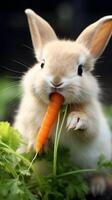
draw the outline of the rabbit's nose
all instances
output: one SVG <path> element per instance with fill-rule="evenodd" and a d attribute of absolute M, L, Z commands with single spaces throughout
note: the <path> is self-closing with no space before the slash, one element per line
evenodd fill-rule
<path fill-rule="evenodd" d="M 62 86 L 63 82 L 57 83 L 55 83 L 51 81 L 51 83 L 53 86 L 53 87 L 57 88 L 61 86 Z"/>

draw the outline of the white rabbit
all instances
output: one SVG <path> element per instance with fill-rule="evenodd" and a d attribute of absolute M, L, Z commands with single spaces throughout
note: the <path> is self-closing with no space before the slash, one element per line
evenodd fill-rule
<path fill-rule="evenodd" d="M 89 26 L 81 33 L 77 39 L 73 41 L 69 40 L 59 40 L 54 31 L 48 23 L 31 10 L 29 8 L 24 12 L 27 14 L 31 35 L 36 57 L 38 61 L 23 77 L 21 83 L 23 87 L 23 95 L 14 124 L 14 125 L 21 133 L 27 145 L 23 147 L 22 151 L 26 151 L 34 147 L 37 130 L 40 128 L 43 117 L 49 103 L 49 97 L 52 92 L 56 91 L 63 95 L 65 100 L 65 104 L 71 104 L 71 110 L 66 119 L 66 128 L 63 129 L 60 142 L 67 146 L 70 150 L 71 159 L 77 164 L 84 168 L 92 168 L 96 167 L 98 157 L 102 154 L 108 159 L 111 160 L 111 134 L 102 110 L 99 100 L 100 92 L 101 92 L 97 81 L 91 72 L 93 70 L 95 62 L 102 53 L 108 42 L 112 32 L 112 16 L 106 16 Z M 92 193 L 103 192 L 105 189 L 105 183 L 104 179 L 100 177 L 99 179 L 92 182 Z M 52 135 L 51 133 L 53 141 L 53 132 Z"/>

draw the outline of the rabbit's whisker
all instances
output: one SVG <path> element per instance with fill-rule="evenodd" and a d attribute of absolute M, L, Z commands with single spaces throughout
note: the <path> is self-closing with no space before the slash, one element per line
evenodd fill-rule
<path fill-rule="evenodd" d="M 14 60 L 12 61 L 23 66 L 28 69 L 30 67 L 28 65 L 24 64 L 24 63 L 17 60 Z"/>
<path fill-rule="evenodd" d="M 2 68 L 7 70 L 11 72 L 22 74 L 24 73 L 16 70 L 14 70 L 9 68 L 5 66 L 0 66 Z"/>

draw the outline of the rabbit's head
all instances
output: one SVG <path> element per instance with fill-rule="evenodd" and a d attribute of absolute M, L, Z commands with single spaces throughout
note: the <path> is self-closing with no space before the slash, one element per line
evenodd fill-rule
<path fill-rule="evenodd" d="M 48 23 L 29 9 L 27 9 L 26 12 L 28 19 L 31 35 L 36 57 L 38 61 L 38 63 L 26 73 L 27 81 L 27 85 L 30 81 L 30 86 L 32 91 L 35 96 L 39 97 L 42 101 L 47 102 L 49 101 L 49 97 L 51 93 L 56 91 L 60 93 L 64 96 L 66 103 L 87 103 L 92 98 L 96 98 L 99 92 L 99 88 L 96 80 L 91 73 L 93 69 L 95 62 L 99 57 L 102 53 L 111 35 L 112 31 L 112 16 L 109 16 L 102 18 L 96 22 L 86 28 L 75 41 L 67 40 L 62 40 L 58 39 L 54 31 Z"/>

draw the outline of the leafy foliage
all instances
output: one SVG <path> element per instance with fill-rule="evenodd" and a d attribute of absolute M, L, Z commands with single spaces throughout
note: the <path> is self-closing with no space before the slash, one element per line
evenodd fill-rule
<path fill-rule="evenodd" d="M 99 158 L 97 165 L 98 163 L 98 168 L 99 170 L 108 169 L 112 169 L 112 161 L 108 160 L 105 159 L 104 155 L 101 155 Z"/>
<path fill-rule="evenodd" d="M 19 144 L 20 146 L 21 138 L 17 130 L 16 130 L 9 125 L 9 123 L 5 122 L 0 122 L 0 199 L 3 200 L 7 199 L 8 200 L 13 200 L 11 199 L 17 200 L 21 199 L 26 200 L 36 200 L 35 196 L 28 190 L 27 186 L 27 182 L 25 183 L 30 175 L 30 172 L 27 170 L 30 163 L 29 161 L 14 151 L 18 148 Z"/>
<path fill-rule="evenodd" d="M 8 122 L 0 122 L 0 140 L 11 147 L 12 149 L 16 150 L 20 144 L 20 142 L 22 142 L 19 132 L 13 128 L 12 128 Z"/>
<path fill-rule="evenodd" d="M 57 199 L 66 200 L 72 200 L 75 198 L 81 200 L 85 200 L 89 189 L 86 179 L 82 175 L 85 171 L 89 171 L 89 169 L 85 170 L 81 169 L 77 166 L 74 166 L 70 158 L 69 154 L 69 150 L 64 147 L 58 147 L 57 168 L 56 174 L 54 177 L 53 170 L 53 156 L 54 158 L 53 150 L 53 146 L 45 155 L 44 153 L 37 158 L 29 170 L 30 163 L 31 164 L 30 160 L 34 155 L 30 153 L 25 155 L 21 155 L 15 151 L 22 142 L 21 138 L 18 131 L 11 127 L 9 123 L 5 122 L 0 122 L 0 199 L 3 200 L 44 200 L 59 200 Z M 108 161 L 107 162 L 103 156 L 98 160 L 98 170 L 112 167 L 112 162 Z M 46 174 L 42 175 L 38 173 L 38 168 L 40 162 L 40 167 L 43 171 L 44 169 L 48 172 Z M 46 162 L 43 169 L 42 168 L 43 164 L 41 165 L 42 162 Z M 48 171 L 47 169 L 48 166 Z"/>
<path fill-rule="evenodd" d="M 21 143 L 21 139 L 18 131 L 13 128 L 6 122 L 1 122 L 0 125 L 0 182 L 0 196 L 1 200 L 5 200 L 5 199 L 9 200 L 13 199 L 14 200 L 34 200 L 43 199 L 48 200 L 52 199 L 56 200 L 60 198 L 69 200 L 74 198 L 74 196 L 78 197 L 84 200 L 86 194 L 88 190 L 87 184 L 80 174 L 79 175 L 75 174 L 71 176 L 59 177 L 58 176 L 54 177 L 51 171 L 49 175 L 43 177 L 39 175 L 35 167 L 37 163 L 43 161 L 41 160 L 46 160 L 53 167 L 53 150 L 48 151 L 47 155 L 44 154 L 37 159 L 35 163 L 31 168 L 31 170 L 27 170 L 30 165 L 31 154 L 26 156 L 27 155 L 22 155 L 18 154 L 15 150 L 17 149 L 19 144 Z M 74 170 L 73 165 L 69 159 L 69 150 L 63 148 L 59 148 L 59 155 L 63 154 L 63 158 L 60 156 L 58 156 L 58 169 L 57 173 L 60 174 L 70 169 Z"/>

